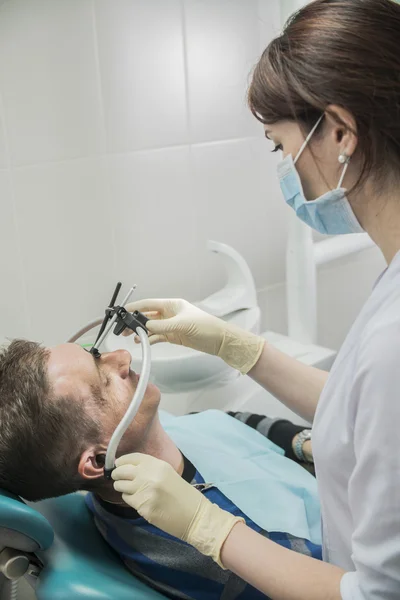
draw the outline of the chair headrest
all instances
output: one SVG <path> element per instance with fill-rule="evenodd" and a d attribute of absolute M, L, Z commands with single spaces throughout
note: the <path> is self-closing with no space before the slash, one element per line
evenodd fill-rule
<path fill-rule="evenodd" d="M 38 547 L 38 549 L 44 550 L 50 547 L 53 542 L 54 534 L 52 527 L 46 518 L 41 514 L 26 504 L 18 497 L 4 490 L 0 490 L 0 528 L 17 532 L 33 541 Z"/>

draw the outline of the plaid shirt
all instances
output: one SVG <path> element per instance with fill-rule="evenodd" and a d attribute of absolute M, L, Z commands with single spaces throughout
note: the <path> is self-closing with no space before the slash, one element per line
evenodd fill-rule
<path fill-rule="evenodd" d="M 204 556 L 194 548 L 151 525 L 142 518 L 132 509 L 107 503 L 89 493 L 86 497 L 87 503 L 94 516 L 97 527 L 107 542 L 111 545 L 134 575 L 161 593 L 171 598 L 202 600 L 261 600 L 266 598 L 263 594 L 231 572 L 223 570 L 210 558 Z M 280 545 L 297 552 L 316 558 L 321 559 L 321 547 L 313 544 L 307 540 L 296 538 L 284 532 L 267 533 L 251 520 L 218 489 L 211 487 L 203 492 L 208 499 L 233 515 L 244 518 L 250 528 Z M 203 478 L 185 457 L 184 478 L 192 483 L 204 483 Z"/>

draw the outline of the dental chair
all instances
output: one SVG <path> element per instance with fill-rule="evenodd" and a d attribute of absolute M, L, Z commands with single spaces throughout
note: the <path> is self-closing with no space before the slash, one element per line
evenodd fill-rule
<path fill-rule="evenodd" d="M 134 577 L 124 566 L 117 554 L 108 546 L 99 533 L 87 508 L 82 494 L 73 494 L 28 505 L 19 498 L 0 489 L 0 569 L 3 580 L 3 590 L 0 596 L 2 600 L 8 598 L 17 599 L 16 582 L 24 576 L 35 590 L 37 600 L 163 600 L 163 596 L 145 585 Z M 3 591 L 8 587 L 9 591 Z"/>

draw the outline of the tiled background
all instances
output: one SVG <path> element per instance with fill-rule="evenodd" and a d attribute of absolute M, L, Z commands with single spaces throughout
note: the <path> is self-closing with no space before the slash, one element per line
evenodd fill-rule
<path fill-rule="evenodd" d="M 255 276 L 265 327 L 285 332 L 284 271 L 288 210 L 281 197 L 275 173 L 278 156 L 270 154 L 271 145 L 264 139 L 261 125 L 255 121 L 245 104 L 250 71 L 261 52 L 280 27 L 281 13 L 301 3 L 287 0 L 201 0 L 7 0 L 0 5 L 0 338 L 24 336 L 50 344 L 60 342 L 89 320 L 100 315 L 117 280 L 139 284 L 138 296 L 182 296 L 197 301 L 223 285 L 221 268 L 206 251 L 207 238 L 230 243 L 244 255 Z M 319 281 L 320 342 L 336 347 L 340 343 L 383 263 L 377 250 L 368 250 L 352 259 L 331 265 L 321 273 Z"/>

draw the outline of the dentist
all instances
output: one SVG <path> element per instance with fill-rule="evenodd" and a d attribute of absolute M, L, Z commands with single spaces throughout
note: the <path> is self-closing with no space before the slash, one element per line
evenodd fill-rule
<path fill-rule="evenodd" d="M 135 303 L 128 308 L 153 313 L 148 325 L 151 343 L 166 342 L 183 345 L 220 357 L 229 365 L 252 378 L 297 413 L 313 423 L 313 448 L 321 503 L 324 556 L 323 562 L 287 550 L 249 529 L 243 522 L 215 506 L 163 462 L 138 454 L 121 457 L 113 474 L 115 489 L 123 494 L 122 498 L 152 524 L 189 543 L 275 600 L 398 600 L 400 596 L 400 99 L 400 6 L 391 0 L 314 0 L 292 17 L 281 35 L 270 43 L 255 69 L 249 92 L 249 104 L 254 116 L 262 122 L 275 151 L 282 151 L 284 158 L 277 169 L 284 197 L 299 218 L 321 233 L 335 235 L 366 231 L 381 249 L 388 265 L 347 337 L 330 374 L 302 364 L 266 344 L 265 340 L 207 314 L 183 300 L 151 300 Z"/>

